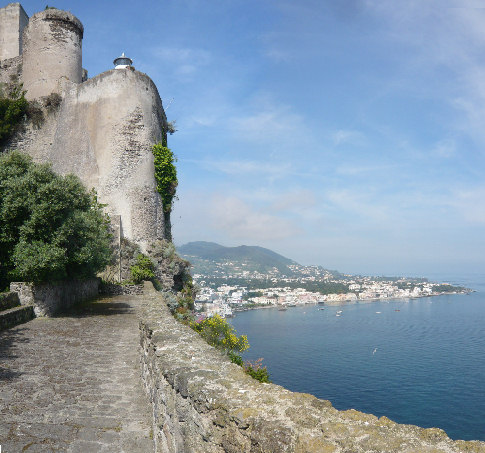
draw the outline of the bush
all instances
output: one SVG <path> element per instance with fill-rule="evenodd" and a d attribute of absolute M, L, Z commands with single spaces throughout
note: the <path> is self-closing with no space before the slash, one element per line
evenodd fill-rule
<path fill-rule="evenodd" d="M 263 359 L 261 358 L 253 362 L 250 361 L 244 362 L 241 356 L 233 352 L 229 352 L 228 355 L 232 363 L 242 367 L 244 369 L 245 373 L 257 380 L 264 383 L 270 383 L 270 376 L 267 370 L 266 366 L 262 366 Z"/>
<path fill-rule="evenodd" d="M 155 277 L 154 268 L 155 268 L 154 264 L 149 257 L 142 254 L 138 254 L 136 260 L 136 264 L 130 268 L 131 275 L 134 283 L 137 284 L 141 283 L 143 281 L 152 281 Z"/>
<path fill-rule="evenodd" d="M 224 319 L 218 315 L 214 315 L 213 317 L 205 319 L 199 322 L 195 322 L 191 323 L 191 327 L 196 331 L 211 345 L 227 353 L 242 352 L 249 348 L 249 344 L 246 335 L 237 336 L 236 330 Z"/>
<path fill-rule="evenodd" d="M 28 108 L 28 103 L 24 96 L 26 92 L 22 90 L 22 86 L 17 84 L 8 84 L 4 86 L 0 92 L 0 144 L 1 144 L 8 140 L 13 133 L 17 130 Z"/>
<path fill-rule="evenodd" d="M 253 362 L 249 361 L 243 365 L 244 371 L 249 375 L 255 379 L 263 383 L 267 383 L 271 382 L 269 373 L 266 366 L 262 366 L 263 359 L 261 358 Z"/>
<path fill-rule="evenodd" d="M 103 212 L 94 192 L 89 193 L 75 175 L 60 176 L 55 174 L 48 165 L 40 165 L 33 163 L 31 158 L 18 152 L 11 152 L 0 155 L 0 288 L 6 287 L 10 281 L 18 280 L 40 282 L 68 279 L 81 279 L 93 277 L 107 265 L 111 257 L 111 236 L 109 232 L 109 219 Z"/>

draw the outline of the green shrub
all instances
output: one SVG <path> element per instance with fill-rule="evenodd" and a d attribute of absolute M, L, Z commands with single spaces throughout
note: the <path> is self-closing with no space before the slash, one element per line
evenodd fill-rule
<path fill-rule="evenodd" d="M 138 254 L 135 265 L 131 266 L 130 270 L 133 282 L 137 285 L 143 281 L 150 281 L 155 278 L 154 268 L 154 264 L 149 257 L 142 254 Z"/>
<path fill-rule="evenodd" d="M 195 322 L 191 323 L 191 327 L 196 331 L 211 345 L 227 353 L 242 352 L 249 348 L 249 344 L 246 335 L 237 336 L 236 330 L 223 318 L 218 315 L 214 315 L 213 317 L 205 319 L 199 322 Z"/>
<path fill-rule="evenodd" d="M 10 282 L 16 280 L 39 282 L 68 279 L 82 279 L 94 276 L 106 266 L 111 258 L 111 236 L 109 232 L 109 219 L 103 212 L 94 192 L 89 193 L 75 175 L 57 176 L 48 165 L 40 165 L 33 163 L 31 158 L 18 152 L 0 153 L 0 287 L 5 287 Z"/>
<path fill-rule="evenodd" d="M 172 203 L 175 196 L 176 190 L 178 184 L 176 168 L 174 164 L 176 162 L 176 158 L 170 149 L 159 142 L 152 147 L 152 151 L 154 155 L 155 177 L 157 184 L 157 190 L 162 198 L 164 210 L 166 212 L 170 212 L 172 208 Z"/>
<path fill-rule="evenodd" d="M 228 355 L 232 363 L 242 367 L 246 374 L 261 382 L 266 383 L 270 383 L 270 376 L 266 366 L 262 366 L 263 359 L 261 358 L 253 362 L 250 361 L 244 362 L 241 356 L 233 352 L 229 352 Z"/>
<path fill-rule="evenodd" d="M 18 128 L 28 108 L 28 103 L 24 96 L 26 92 L 22 90 L 22 86 L 17 84 L 8 84 L 3 86 L 0 92 L 0 144 L 1 144 L 8 140 L 11 136 Z"/>
<path fill-rule="evenodd" d="M 257 380 L 263 383 L 267 383 L 271 382 L 269 373 L 266 366 L 262 366 L 263 359 L 261 358 L 253 362 L 249 361 L 244 363 L 243 367 L 245 372 L 252 377 Z"/>

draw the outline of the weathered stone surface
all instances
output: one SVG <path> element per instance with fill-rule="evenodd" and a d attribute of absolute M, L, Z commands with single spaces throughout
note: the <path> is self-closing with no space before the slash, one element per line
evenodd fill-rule
<path fill-rule="evenodd" d="M 0 444 L 4 453 L 31 452 L 128 452 L 145 453 L 153 451 L 150 409 L 140 381 L 138 320 L 135 313 L 137 301 L 127 295 L 86 304 L 61 318 L 38 318 L 24 325 L 0 332 Z"/>
<path fill-rule="evenodd" d="M 328 402 L 307 394 L 293 393 L 277 385 L 259 383 L 243 373 L 241 369 L 204 342 L 195 332 L 174 320 L 161 297 L 147 283 L 140 326 L 141 332 L 143 378 L 146 391 L 152 403 L 156 452 L 296 452 L 300 453 L 345 452 L 485 452 L 485 442 L 453 441 L 440 429 L 425 429 L 410 425 L 400 425 L 384 417 L 380 418 L 355 411 L 338 411 Z"/>
<path fill-rule="evenodd" d="M 95 278 L 81 281 L 63 281 L 50 283 L 36 284 L 21 282 L 11 282 L 10 287 L 11 291 L 16 292 L 22 305 L 34 305 L 35 316 L 51 316 L 69 308 L 77 303 L 92 299 L 98 296 L 99 279 Z"/>
<path fill-rule="evenodd" d="M 47 9 L 32 15 L 22 35 L 23 41 L 22 45 L 23 61 L 23 81 L 27 99 L 34 99 L 48 95 L 53 92 L 60 93 L 65 83 L 78 84 L 82 82 L 82 47 L 83 27 L 80 21 L 69 12 L 56 9 Z"/>

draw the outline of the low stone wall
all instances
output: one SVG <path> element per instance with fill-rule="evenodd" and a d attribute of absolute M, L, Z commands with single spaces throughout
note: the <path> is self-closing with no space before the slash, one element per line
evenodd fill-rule
<path fill-rule="evenodd" d="M 102 282 L 99 287 L 99 294 L 102 296 L 130 295 L 139 295 L 143 294 L 143 285 L 139 284 L 139 285 L 134 284 L 130 285 L 125 285 L 114 283 L 110 283 Z"/>
<path fill-rule="evenodd" d="M 172 317 L 161 295 L 146 283 L 140 325 L 142 353 L 142 374 L 145 387 L 153 406 L 154 438 L 157 452 L 211 453 L 328 452 L 420 452 L 485 452 L 485 442 L 452 441 L 442 430 L 435 428 L 425 429 L 410 425 L 400 425 L 386 418 L 358 412 L 354 410 L 338 411 L 328 402 L 307 394 L 295 393 L 273 384 L 262 384 L 247 376 L 241 369 L 203 341 L 194 331 L 178 322 Z"/>
<path fill-rule="evenodd" d="M 6 310 L 10 308 L 14 307 L 20 304 L 19 298 L 17 293 L 15 292 L 3 292 L 5 293 L 0 293 L 0 311 L 2 310 Z"/>
<path fill-rule="evenodd" d="M 94 298 L 98 295 L 99 280 L 98 278 L 81 281 L 64 281 L 53 283 L 48 283 L 35 285 L 31 283 L 21 282 L 12 282 L 10 285 L 10 291 L 17 292 L 21 305 L 34 305 L 34 311 L 36 316 L 52 316 L 57 313 L 65 310 L 77 303 Z"/>

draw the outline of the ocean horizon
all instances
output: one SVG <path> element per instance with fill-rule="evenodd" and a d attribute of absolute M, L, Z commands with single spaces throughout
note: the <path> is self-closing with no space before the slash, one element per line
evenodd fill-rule
<path fill-rule="evenodd" d="M 231 321 L 239 334 L 247 334 L 251 347 L 244 355 L 245 360 L 253 360 L 263 357 L 273 382 L 293 391 L 308 393 L 329 401 L 339 410 L 354 409 L 379 416 L 385 416 L 396 422 L 443 429 L 452 439 L 485 440 L 485 389 L 483 383 L 485 372 L 485 274 L 449 275 L 439 274 L 429 279 L 465 286 L 474 290 L 470 295 L 456 294 L 413 299 L 397 299 L 335 306 L 307 305 L 292 307 L 282 312 L 275 308 L 237 313 Z"/>

